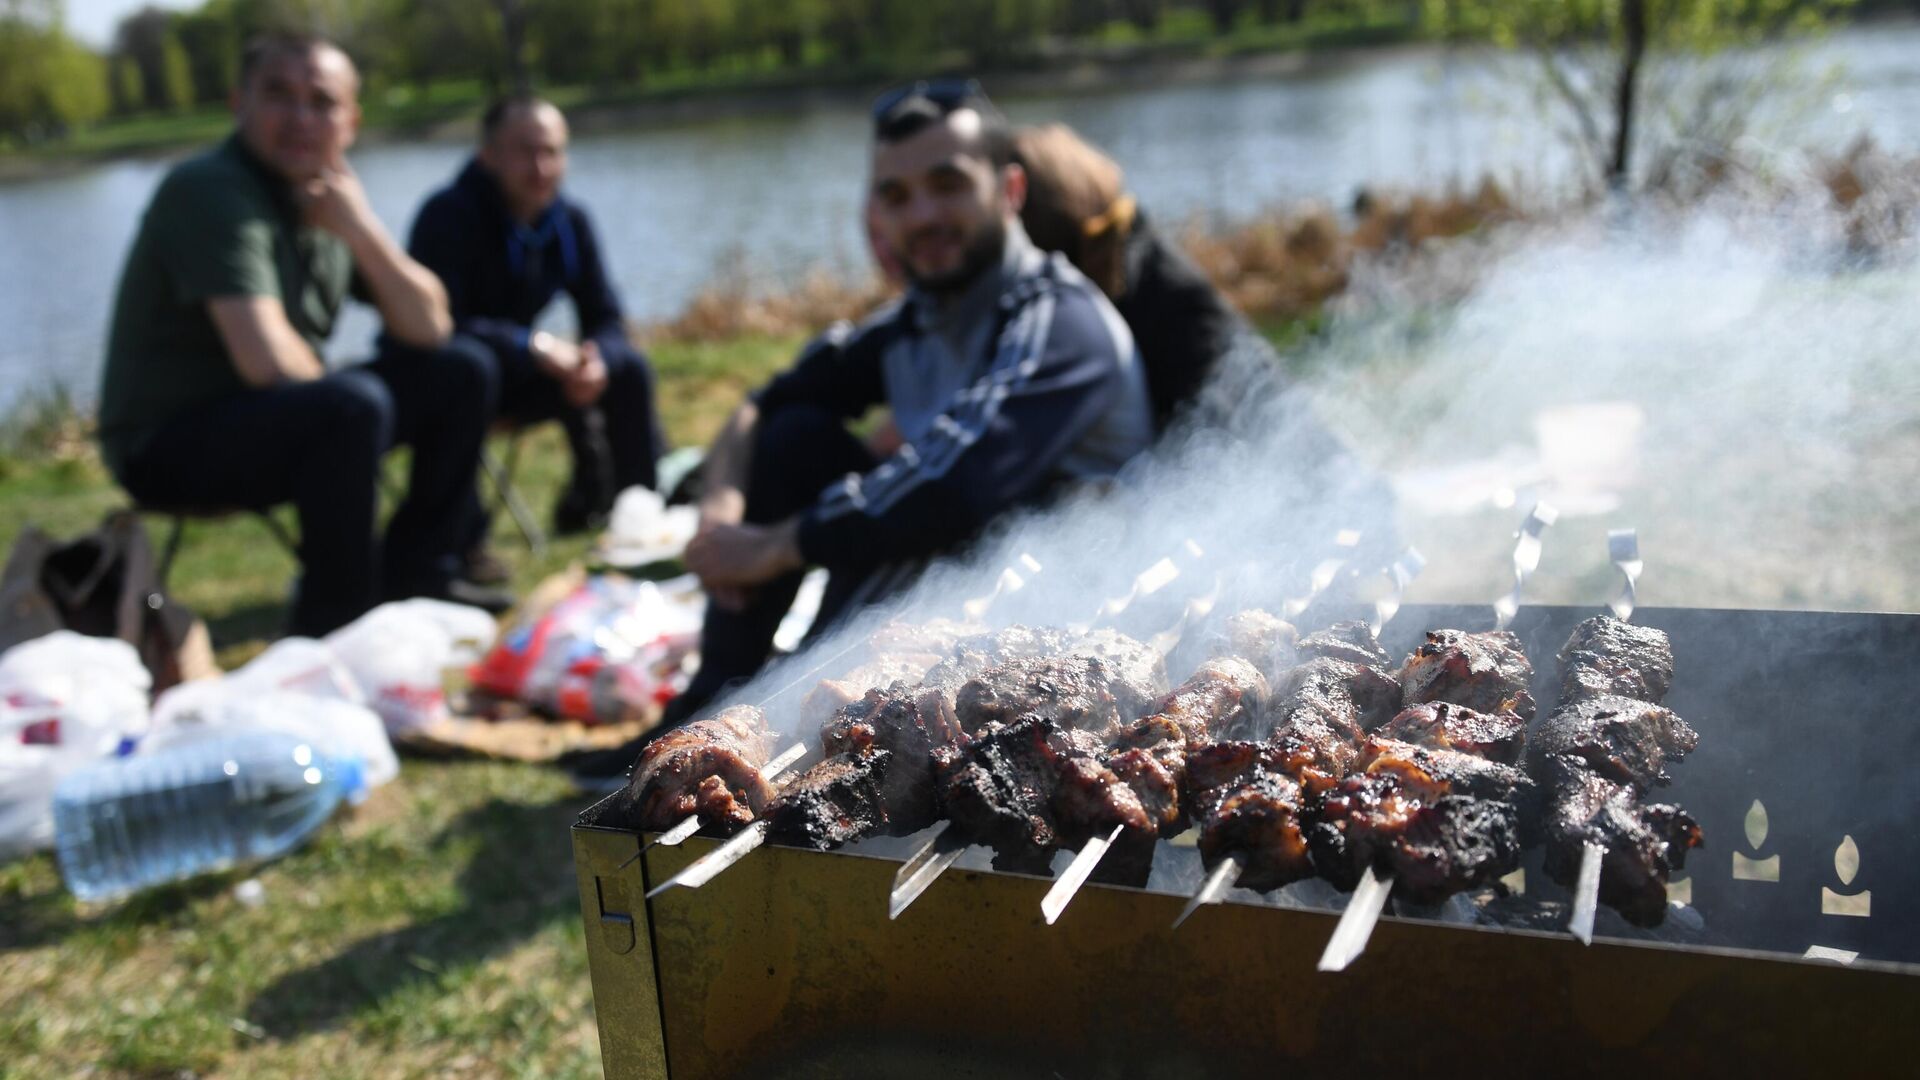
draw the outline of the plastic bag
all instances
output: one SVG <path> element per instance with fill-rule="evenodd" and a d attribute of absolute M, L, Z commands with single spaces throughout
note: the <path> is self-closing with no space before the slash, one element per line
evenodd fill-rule
<path fill-rule="evenodd" d="M 697 583 L 691 577 L 665 582 L 637 582 L 615 575 L 593 576 L 547 611 L 513 627 L 469 673 L 474 688 L 563 716 L 592 722 L 614 720 L 629 707 L 659 704 L 685 687 L 680 664 L 697 645 L 702 616 Z"/>
<path fill-rule="evenodd" d="M 444 679 L 446 669 L 475 661 L 494 639 L 496 627 L 493 617 L 478 609 L 430 600 L 409 600 L 382 605 L 324 639 L 364 693 L 366 704 L 381 717 L 390 732 L 403 732 L 447 719 Z"/>
<path fill-rule="evenodd" d="M 0 656 L 0 859 L 50 846 L 52 839 L 51 798 L 57 781 L 69 771 L 104 757 L 127 752 L 149 730 L 148 697 L 152 679 L 135 649 L 124 641 L 61 630 L 13 647 Z"/>
<path fill-rule="evenodd" d="M 649 488 L 636 486 L 622 491 L 614 502 L 605 531 L 599 539 L 598 554 L 607 565 L 623 568 L 635 568 L 681 557 L 698 527 L 698 511 L 692 506 L 668 507 L 661 495 Z"/>

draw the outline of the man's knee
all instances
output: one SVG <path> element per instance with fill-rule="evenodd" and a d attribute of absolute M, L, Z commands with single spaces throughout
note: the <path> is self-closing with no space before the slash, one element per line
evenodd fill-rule
<path fill-rule="evenodd" d="M 420 361 L 430 365 L 435 393 L 448 408 L 482 411 L 490 416 L 497 404 L 501 379 L 498 362 L 490 347 L 476 338 L 464 335 L 455 335 L 437 349 L 423 352 Z"/>
<path fill-rule="evenodd" d="M 357 444 L 363 441 L 380 452 L 392 444 L 396 421 L 396 405 L 390 389 L 378 379 L 364 377 L 354 372 L 345 372 L 319 380 L 310 386 L 309 393 L 320 428 L 331 438 Z"/>
<path fill-rule="evenodd" d="M 754 431 L 754 455 L 757 462 L 765 455 L 779 455 L 817 451 L 824 446 L 849 438 L 844 420 L 825 410 L 811 405 L 788 405 L 759 418 Z"/>

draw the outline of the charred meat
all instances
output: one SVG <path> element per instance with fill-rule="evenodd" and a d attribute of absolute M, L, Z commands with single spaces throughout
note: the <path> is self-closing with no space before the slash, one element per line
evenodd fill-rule
<path fill-rule="evenodd" d="M 852 753 L 839 753 L 825 759 L 788 783 L 764 811 L 772 839 L 826 851 L 863 836 L 886 831 L 889 823 L 887 809 L 887 778 L 896 757 L 885 749 L 870 749 Z"/>
<path fill-rule="evenodd" d="M 883 749 L 894 757 L 886 776 L 885 800 L 891 832 L 904 835 L 931 824 L 938 816 L 931 755 L 936 748 L 953 744 L 963 736 L 939 693 L 897 682 L 885 689 L 869 690 L 862 698 L 839 709 L 821 729 L 823 748 L 828 755 L 848 754 Z"/>
<path fill-rule="evenodd" d="M 1624 697 L 1602 697 L 1583 700 L 1559 709 L 1540 725 L 1532 740 L 1532 752 L 1540 758 L 1567 754 L 1602 776 L 1643 793 L 1671 781 L 1664 767 L 1671 761 L 1677 761 L 1696 748 L 1699 735 L 1679 717 L 1667 708 Z"/>
<path fill-rule="evenodd" d="M 1602 697 L 1626 697 L 1657 705 L 1665 699 L 1673 680 L 1673 654 L 1666 634 L 1656 629 L 1627 623 L 1603 614 L 1580 623 L 1558 655 L 1561 677 L 1560 691 L 1562 704 Z"/>
<path fill-rule="evenodd" d="M 808 693 L 801 705 L 802 724 L 826 723 L 836 710 L 859 700 L 871 688 L 889 686 L 897 682 L 918 686 L 927 673 L 940 659 L 939 655 L 914 653 L 882 653 L 838 678 L 823 680 Z"/>
<path fill-rule="evenodd" d="M 1456 630 L 1429 631 L 1425 640 L 1405 662 L 1400 677 L 1406 705 L 1446 702 L 1489 713 L 1511 712 L 1530 722 L 1537 709 L 1528 689 L 1533 671 L 1516 635 L 1506 631 L 1468 633 Z"/>
<path fill-rule="evenodd" d="M 1391 659 L 1381 646 L 1368 623 L 1354 620 L 1335 623 L 1298 641 L 1297 652 L 1301 661 L 1317 658 L 1333 659 L 1384 670 L 1390 667 Z"/>
<path fill-rule="evenodd" d="M 773 737 L 757 707 L 738 705 L 661 735 L 642 750 L 624 794 L 641 830 L 662 831 L 674 827 L 689 815 L 699 814 L 706 832 L 730 834 L 753 820 L 772 796 L 772 788 L 759 772 L 770 757 Z"/>
<path fill-rule="evenodd" d="M 1314 875 L 1305 828 L 1307 795 L 1296 777 L 1299 761 L 1285 749 L 1268 744 L 1244 741 L 1222 741 L 1197 748 L 1187 759 L 1188 810 L 1199 829 L 1198 848 L 1209 870 L 1232 854 L 1246 862 L 1237 885 L 1265 892 Z"/>
<path fill-rule="evenodd" d="M 962 729 L 970 733 L 994 723 L 1008 723 L 1025 716 L 1040 716 L 1063 727 L 1101 730 L 1143 714 L 1157 696 L 1150 687 L 1134 682 L 1120 667 L 1090 655 L 1070 654 L 1018 658 L 985 670 L 961 686 L 955 698 L 955 712 Z"/>
<path fill-rule="evenodd" d="M 946 746 L 934 753 L 935 774 L 941 808 L 960 836 L 994 849 L 996 868 L 1046 874 L 1053 854 L 1062 842 L 1052 796 L 1065 762 L 1077 757 L 1093 757 L 1085 743 L 1074 740 L 1053 721 L 1042 717 L 1027 717 L 1010 723 L 990 725 L 976 732 L 964 747 Z"/>
<path fill-rule="evenodd" d="M 1585 847 L 1590 843 L 1603 848 L 1598 898 L 1637 926 L 1656 926 L 1665 919 L 1668 904 L 1666 885 L 1673 870 L 1683 868 L 1688 850 L 1702 845 L 1702 834 L 1696 822 L 1679 807 L 1668 804 L 1642 804 L 1633 786 L 1606 778 L 1575 757 L 1553 753 L 1543 760 L 1540 773 L 1553 794 L 1545 825 L 1546 871 L 1553 880 L 1570 887 L 1575 883 Z"/>
<path fill-rule="evenodd" d="M 1521 762 L 1526 742 L 1526 722 L 1512 713 L 1483 713 L 1461 706 L 1440 703 L 1414 705 L 1403 710 L 1377 732 L 1381 737 L 1422 746 L 1459 751 L 1492 761 L 1513 765 Z"/>
<path fill-rule="evenodd" d="M 1307 834 L 1318 873 L 1341 889 L 1354 889 L 1368 866 L 1393 877 L 1395 894 L 1417 903 L 1436 903 L 1450 895 L 1491 881 L 1517 868 L 1522 847 L 1521 821 L 1533 799 L 1533 783 L 1520 770 L 1456 751 L 1430 748 L 1375 738 L 1366 747 L 1363 767 L 1326 792 L 1314 806 Z"/>

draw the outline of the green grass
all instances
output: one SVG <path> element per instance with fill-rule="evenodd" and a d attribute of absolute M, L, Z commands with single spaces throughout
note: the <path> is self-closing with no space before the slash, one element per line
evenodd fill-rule
<path fill-rule="evenodd" d="M 555 769 L 523 765 L 407 760 L 400 778 L 299 851 L 257 872 L 267 899 L 255 909 L 235 900 L 238 871 L 156 891 L 103 911 L 84 911 L 65 893 L 50 855 L 0 866 L 0 1078 L 77 1076 L 91 1068 L 113 1076 L 394 1077 L 425 1075 L 541 1077 L 598 1076 L 600 1057 L 566 827 L 587 801 Z M 35 401 L 0 429 L 0 545 L 8 549 L 29 521 L 63 537 L 92 528 L 106 511 L 126 504 L 85 441 L 69 403 Z M 277 633 L 294 564 L 254 519 L 191 523 L 171 580 L 176 596 L 208 619 L 222 663 L 232 666 L 258 652 Z M 797 341 L 752 341 L 654 348 L 667 429 L 675 445 L 703 444 L 745 390 L 790 360 Z M 569 464 L 557 426 L 531 431 L 522 449 L 517 486 L 542 515 L 562 488 Z M 556 541 L 547 559 L 532 559 L 503 513 L 495 518 L 494 546 L 512 567 L 521 592 L 586 551 L 585 538 Z"/>

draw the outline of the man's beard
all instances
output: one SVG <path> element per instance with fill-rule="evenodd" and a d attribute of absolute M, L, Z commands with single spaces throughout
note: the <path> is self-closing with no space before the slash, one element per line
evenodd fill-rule
<path fill-rule="evenodd" d="M 952 270 L 936 275 L 923 275 L 915 270 L 910 260 L 901 257 L 899 261 L 907 279 L 916 288 L 924 292 L 939 294 L 957 293 L 969 286 L 983 273 L 999 263 L 1003 255 L 1007 234 L 1006 223 L 995 216 L 981 226 L 966 248 L 960 264 Z"/>

